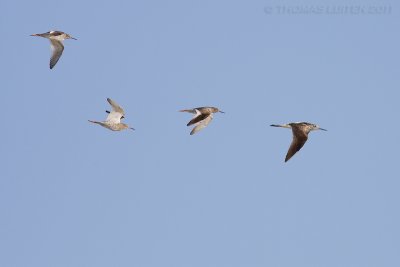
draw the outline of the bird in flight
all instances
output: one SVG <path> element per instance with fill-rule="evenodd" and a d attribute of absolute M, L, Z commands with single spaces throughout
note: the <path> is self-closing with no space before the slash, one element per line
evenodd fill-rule
<path fill-rule="evenodd" d="M 68 34 L 60 31 L 49 31 L 49 32 L 38 34 L 33 34 L 30 36 L 37 36 L 49 39 L 51 43 L 51 47 L 52 53 L 50 61 L 50 69 L 54 69 L 53 68 L 56 64 L 60 58 L 63 52 L 64 48 L 63 41 L 67 39 L 72 39 L 76 40 L 78 39 L 74 38 Z"/>
<path fill-rule="evenodd" d="M 186 125 L 189 126 L 193 125 L 195 126 L 190 133 L 191 136 L 207 126 L 211 121 L 213 118 L 213 113 L 218 113 L 216 112 L 224 113 L 226 112 L 224 112 L 215 107 L 197 107 L 199 108 L 190 109 L 180 110 L 180 112 L 188 112 L 194 114 L 195 114 L 191 121 Z"/>
<path fill-rule="evenodd" d="M 107 98 L 107 100 L 111 106 L 112 107 L 112 111 L 105 111 L 110 114 L 107 116 L 106 120 L 101 122 L 99 121 L 95 121 L 89 120 L 89 122 L 95 123 L 113 131 L 119 131 L 127 129 L 131 129 L 133 130 L 135 129 L 130 127 L 126 124 L 121 122 L 121 119 L 125 118 L 125 113 L 124 111 L 116 102 L 109 98 Z"/>
<path fill-rule="evenodd" d="M 293 122 L 295 123 L 291 123 L 279 125 L 273 124 L 269 126 L 277 127 L 290 128 L 292 129 L 293 137 L 293 139 L 286 156 L 285 158 L 285 162 L 286 162 L 303 147 L 306 142 L 307 141 L 309 132 L 315 130 L 319 130 L 328 131 L 325 129 L 321 128 L 317 125 L 311 123 L 305 122 Z"/>

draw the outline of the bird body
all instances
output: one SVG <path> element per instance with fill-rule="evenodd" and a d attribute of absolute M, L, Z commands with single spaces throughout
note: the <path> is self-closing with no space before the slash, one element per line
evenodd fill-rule
<path fill-rule="evenodd" d="M 33 34 L 30 36 L 37 36 L 49 39 L 51 43 L 51 47 L 52 53 L 50 61 L 50 69 L 54 68 L 61 56 L 64 50 L 64 48 L 63 41 L 67 39 L 72 39 L 76 40 L 78 39 L 74 38 L 68 34 L 60 31 L 50 31 L 45 33 L 39 34 Z"/>
<path fill-rule="evenodd" d="M 302 148 L 308 139 L 308 135 L 311 131 L 316 130 L 322 130 L 326 131 L 326 129 L 320 128 L 318 125 L 306 122 L 296 122 L 292 123 L 285 124 L 279 125 L 273 124 L 270 126 L 276 127 L 291 128 L 292 130 L 293 135 L 293 139 L 286 156 L 285 158 L 285 162 L 286 162 L 295 154 Z"/>
<path fill-rule="evenodd" d="M 121 123 L 121 119 L 123 119 L 125 114 L 124 110 L 119 106 L 116 102 L 109 98 L 107 98 L 107 100 L 111 106 L 112 107 L 112 111 L 107 111 L 108 115 L 105 121 L 95 121 L 89 120 L 89 123 L 90 122 L 101 125 L 102 126 L 113 131 L 119 131 L 127 129 L 131 129 L 134 130 L 134 128 L 130 128 L 127 124 L 123 123 Z"/>
<path fill-rule="evenodd" d="M 179 110 L 181 111 L 179 112 L 188 112 L 194 114 L 195 114 L 192 119 L 192 120 L 188 122 L 187 126 L 195 125 L 193 126 L 195 126 L 192 130 L 190 134 L 191 135 L 193 135 L 199 131 L 204 128 L 210 123 L 213 118 L 213 113 L 218 113 L 216 112 L 224 113 L 224 112 L 215 107 L 197 107 L 199 108 Z"/>
<path fill-rule="evenodd" d="M 127 124 L 123 123 L 115 123 L 104 121 L 104 122 L 88 120 L 90 122 L 101 125 L 102 126 L 113 131 L 119 131 L 124 130 L 129 128 L 133 130 L 133 128 L 130 128 Z"/>
<path fill-rule="evenodd" d="M 197 114 L 197 111 L 201 113 L 202 114 L 209 114 L 213 113 L 220 112 L 218 108 L 214 107 L 197 107 L 199 108 L 190 109 L 180 110 L 180 112 L 188 112 L 190 113 Z M 222 111 L 221 113 L 223 113 Z"/>

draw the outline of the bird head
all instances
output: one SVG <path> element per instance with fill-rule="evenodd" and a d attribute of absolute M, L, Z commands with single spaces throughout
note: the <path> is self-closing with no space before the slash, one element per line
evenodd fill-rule
<path fill-rule="evenodd" d="M 68 34 L 65 34 L 66 38 L 65 36 L 65 39 L 72 39 L 77 40 L 77 39 Z"/>
<path fill-rule="evenodd" d="M 135 130 L 134 128 L 130 127 L 126 124 L 124 123 L 120 123 L 121 127 L 122 125 L 122 130 L 128 129 Z"/>
<path fill-rule="evenodd" d="M 326 129 L 322 128 L 315 124 L 311 124 L 311 128 L 312 126 L 311 130 L 319 130 L 328 131 Z"/>
<path fill-rule="evenodd" d="M 219 112 L 220 113 L 226 113 L 222 111 L 215 107 L 212 107 L 212 112 L 215 113 Z"/>

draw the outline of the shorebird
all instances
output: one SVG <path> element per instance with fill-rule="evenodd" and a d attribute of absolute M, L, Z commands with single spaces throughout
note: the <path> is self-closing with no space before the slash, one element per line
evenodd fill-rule
<path fill-rule="evenodd" d="M 187 112 L 195 114 L 191 121 L 186 125 L 189 126 L 193 125 L 195 126 L 190 133 L 191 136 L 207 126 L 211 121 L 213 118 L 213 113 L 218 113 L 216 112 L 224 113 L 226 112 L 224 112 L 215 107 L 197 107 L 199 108 L 190 109 L 180 110 L 180 112 Z"/>
<path fill-rule="evenodd" d="M 303 147 L 306 142 L 307 141 L 309 132 L 315 130 L 319 130 L 328 131 L 325 129 L 321 128 L 317 125 L 311 123 L 305 122 L 297 122 L 293 123 L 290 123 L 281 125 L 277 125 L 273 124 L 269 126 L 277 127 L 290 128 L 292 129 L 293 137 L 293 139 L 289 149 L 285 158 L 285 162 L 286 162 Z"/>
<path fill-rule="evenodd" d="M 127 129 L 131 129 L 134 130 L 134 128 L 130 128 L 127 124 L 123 123 L 121 123 L 121 119 L 125 118 L 124 116 L 125 114 L 123 109 L 114 101 L 109 98 L 107 98 L 107 100 L 111 106 L 112 107 L 112 111 L 111 112 L 107 110 L 105 111 L 110 114 L 107 116 L 106 120 L 102 122 L 89 120 L 89 122 L 95 123 L 113 131 L 119 131 Z"/>
<path fill-rule="evenodd" d="M 60 58 L 63 52 L 64 48 L 63 41 L 67 39 L 72 39 L 76 40 L 78 39 L 74 38 L 68 34 L 60 31 L 50 31 L 45 33 L 39 34 L 33 34 L 30 36 L 37 36 L 49 39 L 51 43 L 52 55 L 51 54 L 50 65 L 50 69 L 52 69 L 56 64 Z"/>

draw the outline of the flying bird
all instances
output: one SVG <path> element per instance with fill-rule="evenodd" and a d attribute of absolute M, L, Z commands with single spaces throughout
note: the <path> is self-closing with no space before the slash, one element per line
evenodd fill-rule
<path fill-rule="evenodd" d="M 307 141 L 309 132 L 315 130 L 319 130 L 328 131 L 325 129 L 321 128 L 317 125 L 311 123 L 305 122 L 294 122 L 296 123 L 291 123 L 280 125 L 273 124 L 269 126 L 277 127 L 290 128 L 292 129 L 293 137 L 293 139 L 286 156 L 285 158 L 285 162 L 286 162 L 303 147 L 306 142 Z"/>
<path fill-rule="evenodd" d="M 125 113 L 124 111 L 116 102 L 109 98 L 107 98 L 107 100 L 111 106 L 112 107 L 112 111 L 105 111 L 110 114 L 107 116 L 106 120 L 102 122 L 89 120 L 89 122 L 95 123 L 113 131 L 119 131 L 127 129 L 131 129 L 134 130 L 134 128 L 130 128 L 127 124 L 121 122 L 121 119 L 125 118 Z"/>
<path fill-rule="evenodd" d="M 195 126 L 192 130 L 190 134 L 191 135 L 195 134 L 196 133 L 207 126 L 211 121 L 213 118 L 213 113 L 218 113 L 216 112 L 224 113 L 224 112 L 215 107 L 197 107 L 199 108 L 190 109 L 180 110 L 180 112 L 188 112 L 194 114 L 195 114 L 191 121 L 186 125 L 189 126 L 193 125 Z"/>
<path fill-rule="evenodd" d="M 30 36 L 37 36 L 49 39 L 51 43 L 51 47 L 52 53 L 50 61 L 50 69 L 54 69 L 53 68 L 56 64 L 60 58 L 63 52 L 64 48 L 63 41 L 67 39 L 72 39 L 76 40 L 78 39 L 74 38 L 68 34 L 60 31 L 50 31 L 45 33 L 39 34 L 33 34 Z"/>

